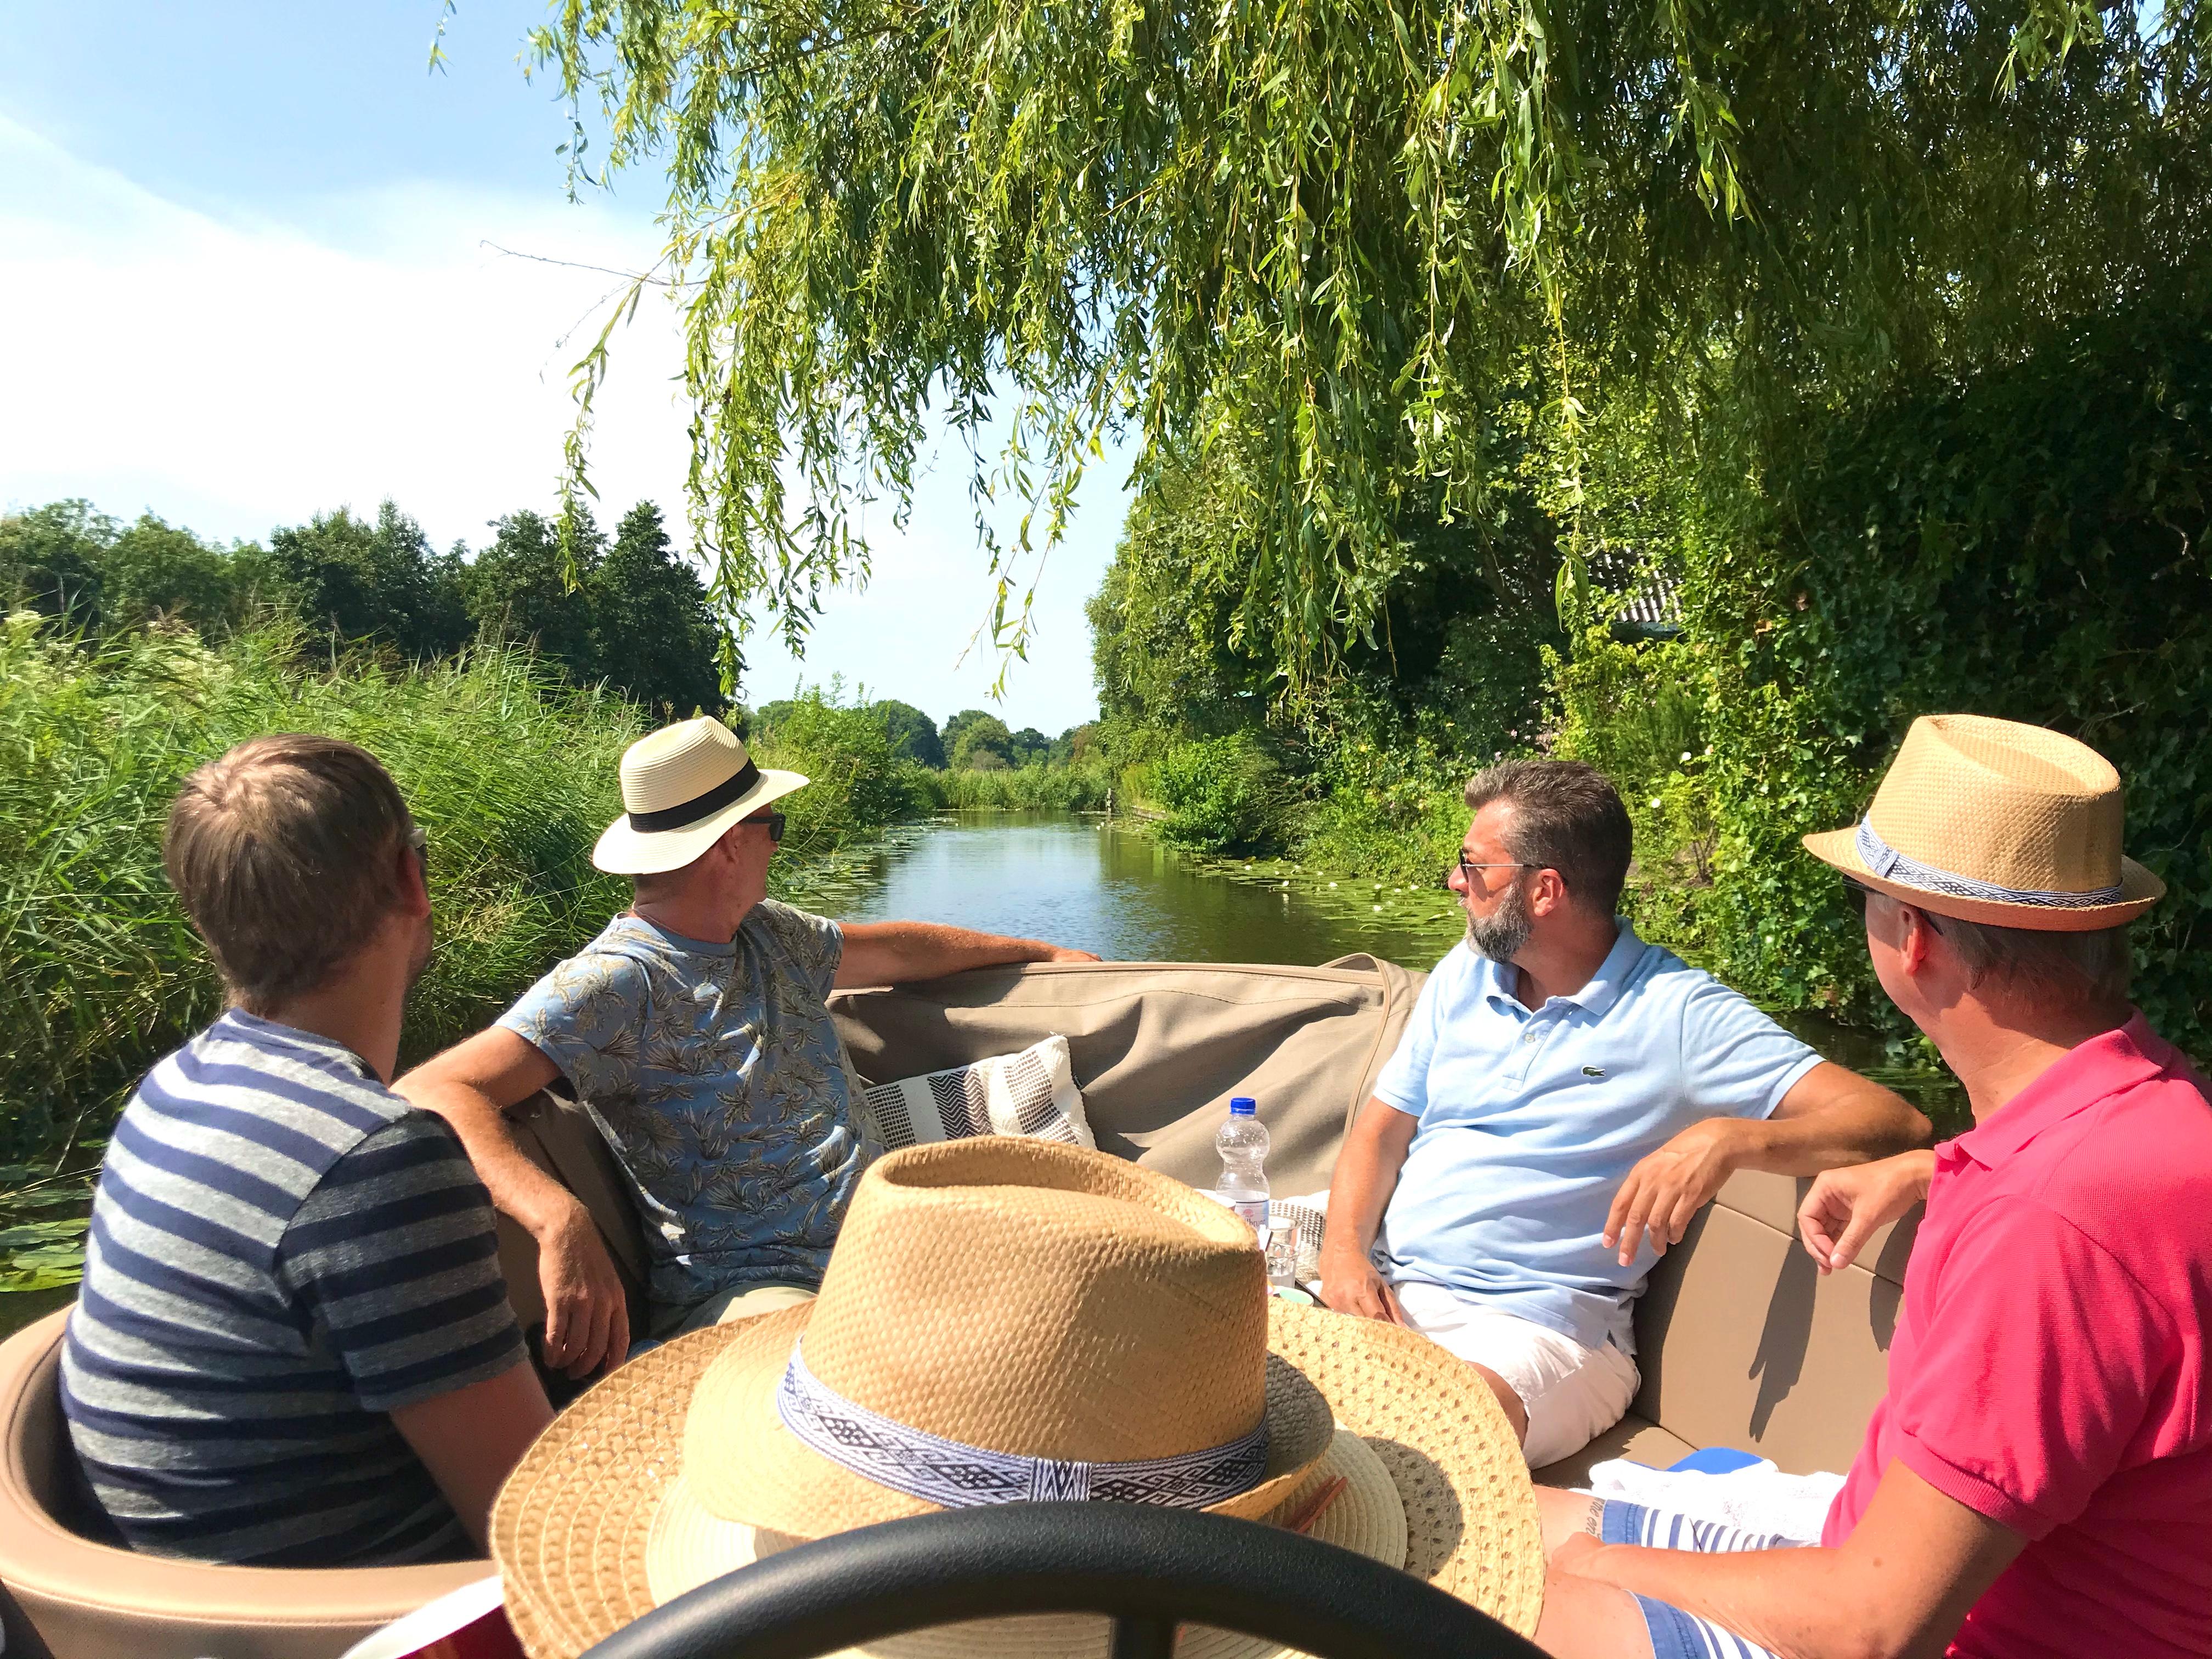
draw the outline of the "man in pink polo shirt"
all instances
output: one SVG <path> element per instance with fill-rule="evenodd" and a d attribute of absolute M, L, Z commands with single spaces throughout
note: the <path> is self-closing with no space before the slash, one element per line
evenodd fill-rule
<path fill-rule="evenodd" d="M 2212 1110 L 2203 1079 L 2128 1005 L 2126 924 L 2163 895 L 2158 878 L 2121 855 L 2120 780 L 2093 750 L 2045 730 L 1978 716 L 1917 720 L 1859 826 L 1805 840 L 1863 896 L 1869 951 L 1883 988 L 1936 1045 L 1966 1088 L 1977 1127 L 1944 1146 L 1824 1174 L 1799 1211 L 1802 1234 L 1824 1273 L 1848 1264 L 1873 1231 L 1926 1199 L 1890 1356 L 1890 1389 L 1818 1541 L 1747 1535 L 1638 1506 L 1540 1492 L 1553 1567 L 1539 1642 L 1562 1659 L 1789 1659 L 1944 1653 L 1980 1659 L 2174 1659 L 2212 1655 Z"/>

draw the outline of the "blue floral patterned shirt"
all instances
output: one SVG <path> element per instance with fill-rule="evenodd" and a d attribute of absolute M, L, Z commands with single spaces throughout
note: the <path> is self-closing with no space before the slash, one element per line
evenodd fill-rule
<path fill-rule="evenodd" d="M 652 1257 L 649 1297 L 657 1309 L 685 1308 L 725 1291 L 754 1284 L 818 1283 L 866 1157 L 854 1121 L 839 1039 L 825 1005 L 843 947 L 836 923 L 767 899 L 749 913 L 732 941 L 717 945 L 670 933 L 633 915 L 617 915 L 588 946 L 548 973 L 498 1022 L 544 1053 L 575 1087 L 626 1172 L 640 1203 Z"/>

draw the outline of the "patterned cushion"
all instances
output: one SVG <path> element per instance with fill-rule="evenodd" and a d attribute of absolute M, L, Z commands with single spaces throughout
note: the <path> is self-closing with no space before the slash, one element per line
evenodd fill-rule
<path fill-rule="evenodd" d="M 1326 1190 L 1297 1198 L 1271 1200 L 1269 1210 L 1270 1230 L 1291 1229 L 1297 1237 L 1295 1281 L 1301 1285 L 1309 1285 L 1320 1280 L 1319 1261 L 1329 1192 Z"/>
<path fill-rule="evenodd" d="M 862 1097 L 876 1139 L 885 1150 L 989 1133 L 1054 1140 L 1095 1149 L 1096 1142 L 1086 1119 L 1082 1096 L 1073 1082 L 1067 1040 L 1055 1034 L 1017 1054 L 990 1058 L 961 1066 L 866 1088 Z"/>

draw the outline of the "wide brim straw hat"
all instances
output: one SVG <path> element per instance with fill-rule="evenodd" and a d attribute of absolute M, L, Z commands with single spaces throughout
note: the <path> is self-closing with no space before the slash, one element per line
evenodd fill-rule
<path fill-rule="evenodd" d="M 620 762 L 620 781 L 626 811 L 605 830 L 593 849 L 592 864 L 611 874 L 641 875 L 678 870 L 698 860 L 733 823 L 809 783 L 801 773 L 759 768 L 741 741 L 720 720 L 703 715 L 655 731 L 629 745 Z"/>
<path fill-rule="evenodd" d="M 2116 927 L 2145 913 L 2166 890 L 2160 878 L 2122 853 L 2124 801 L 2121 781 L 2112 765 L 2087 744 L 2045 728 L 1984 716 L 1950 714 L 1916 719 L 1859 825 L 1802 837 L 1808 851 L 1864 885 L 1931 913 L 1994 926 L 2054 932 L 2087 932 Z"/>
<path fill-rule="evenodd" d="M 1514 1434 L 1480 1374 L 1408 1330 L 1269 1299 L 1249 1229 L 1201 1194 L 1107 1155 L 1039 1142 L 988 1138 L 905 1150 L 883 1158 L 861 1183 L 817 1302 L 683 1337 L 623 1365 L 565 1411 L 523 1457 L 495 1504 L 490 1535 L 513 1621 L 532 1659 L 568 1659 L 686 1589 L 804 1540 L 941 1507 L 822 1455 L 809 1441 L 805 1389 L 822 1390 L 870 1436 L 921 1430 L 966 1452 L 1128 1465 L 1220 1446 L 1264 1412 L 1267 1460 L 1237 1491 L 1186 1505 L 1255 1520 L 1285 1522 L 1340 1475 L 1346 1482 L 1310 1534 L 1402 1567 L 1528 1634 L 1541 1608 L 1545 1565 L 1532 1484 Z M 1106 1621 L 1073 1614 L 977 1620 L 869 1644 L 868 1659 L 1104 1659 Z M 1269 1659 L 1291 1651 L 1257 1638 L 1194 1627 L 1177 1650 L 1187 1659 Z M 803 1357 L 805 1380 L 795 1417 L 790 1394 Z"/>

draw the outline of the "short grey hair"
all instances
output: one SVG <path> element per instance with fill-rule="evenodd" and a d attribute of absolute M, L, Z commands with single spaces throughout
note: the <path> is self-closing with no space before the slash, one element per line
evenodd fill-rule
<path fill-rule="evenodd" d="M 1944 915 L 1936 923 L 1960 957 L 1973 986 L 1996 977 L 2019 989 L 2057 995 L 2090 994 L 2124 1002 L 2128 997 L 2133 958 L 2126 925 L 2090 932 L 2064 932 L 1999 927 Z"/>

